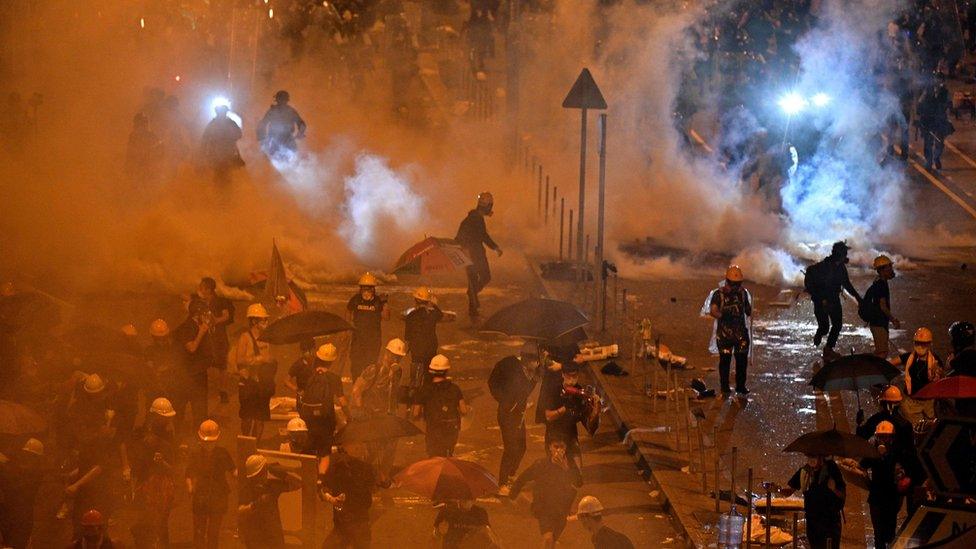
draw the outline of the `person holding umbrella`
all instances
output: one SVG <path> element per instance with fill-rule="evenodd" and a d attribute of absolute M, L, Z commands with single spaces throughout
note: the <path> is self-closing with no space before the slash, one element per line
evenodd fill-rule
<path fill-rule="evenodd" d="M 792 495 L 796 491 L 800 491 L 804 499 L 804 511 L 807 523 L 806 533 L 811 549 L 839 548 L 840 544 L 842 525 L 842 513 L 846 497 L 846 485 L 839 467 L 833 460 L 820 455 L 811 455 L 807 454 L 807 463 L 797 470 L 788 482 L 788 487 L 779 491 L 784 496 Z"/>
<path fill-rule="evenodd" d="M 744 277 L 741 268 L 737 265 L 732 265 L 727 268 L 725 284 L 712 293 L 709 314 L 716 319 L 716 342 L 719 352 L 719 363 L 720 385 L 723 396 L 727 396 L 732 392 L 729 383 L 729 375 L 733 356 L 735 360 L 736 378 L 736 394 L 745 395 L 749 393 L 746 383 L 750 337 L 747 318 L 752 316 L 752 306 L 749 292 L 742 287 Z"/>
<path fill-rule="evenodd" d="M 359 292 L 351 298 L 347 304 L 348 319 L 354 327 L 350 349 L 350 367 L 352 380 L 355 381 L 366 367 L 377 359 L 381 344 L 381 321 L 389 319 L 389 311 L 386 307 L 388 297 L 384 295 L 378 295 L 376 291 L 379 281 L 375 276 L 368 272 L 361 276 L 358 282 L 359 286 Z"/>
<path fill-rule="evenodd" d="M 917 400 L 911 397 L 926 385 L 943 377 L 943 361 L 932 351 L 933 337 L 932 331 L 925 327 L 921 327 L 916 330 L 913 340 L 913 350 L 908 353 L 904 353 L 891 361 L 894 366 L 904 366 L 905 398 L 901 401 L 900 410 L 903 416 L 914 424 L 920 421 L 935 419 L 934 401 Z"/>
<path fill-rule="evenodd" d="M 567 519 L 578 489 L 582 484 L 582 477 L 579 469 L 567 453 L 568 445 L 566 440 L 558 437 L 553 437 L 547 442 L 548 457 L 540 458 L 518 476 L 511 487 L 510 497 L 516 500 L 524 485 L 533 482 L 531 512 L 537 519 L 544 546 L 548 549 L 554 547 L 566 525 Z"/>
<path fill-rule="evenodd" d="M 403 372 L 399 362 L 406 354 L 406 344 L 401 340 L 396 338 L 389 341 L 378 363 L 371 364 L 354 383 L 351 397 L 353 409 L 358 410 L 366 419 L 387 415 L 395 415 L 396 390 Z M 367 445 L 367 461 L 374 469 L 381 485 L 388 486 L 390 482 L 390 474 L 393 464 L 396 446 L 396 438 L 391 438 L 386 440 L 374 442 Z"/>
<path fill-rule="evenodd" d="M 869 440 L 874 436 L 876 428 L 883 421 L 889 422 L 894 426 L 895 434 L 894 438 L 897 447 L 903 450 L 908 450 L 914 452 L 915 446 L 914 430 L 912 424 L 897 411 L 903 398 L 900 389 L 894 385 L 888 385 L 878 397 L 879 405 L 879 410 L 856 428 L 856 434 L 865 440 Z"/>
<path fill-rule="evenodd" d="M 535 342 L 527 342 L 523 344 L 519 357 L 509 356 L 496 363 L 489 376 L 488 385 L 491 395 L 498 403 L 497 418 L 502 438 L 503 448 L 499 472 L 500 495 L 506 495 L 510 489 L 510 481 L 517 471 L 526 450 L 526 438 L 525 415 L 527 400 L 535 385 L 540 363 L 538 347 Z"/>
<path fill-rule="evenodd" d="M 458 440 L 461 416 L 466 415 L 469 410 L 460 388 L 448 379 L 450 367 L 449 359 L 443 355 L 435 355 L 428 368 L 432 382 L 424 386 L 417 393 L 413 407 L 413 415 L 416 420 L 423 416 L 426 426 L 426 449 L 429 457 L 441 456 L 446 457 L 452 456 Z"/>

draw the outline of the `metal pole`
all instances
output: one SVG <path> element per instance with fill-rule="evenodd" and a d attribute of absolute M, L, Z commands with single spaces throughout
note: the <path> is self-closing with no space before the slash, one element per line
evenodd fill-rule
<path fill-rule="evenodd" d="M 720 454 L 718 442 L 718 428 L 716 425 L 713 429 L 713 440 L 714 462 L 715 484 L 715 512 L 720 514 Z"/>
<path fill-rule="evenodd" d="M 584 264 L 589 264 L 590 239 L 590 235 L 588 232 L 585 236 L 585 242 L 583 260 Z M 584 281 L 585 283 L 585 278 Z"/>
<path fill-rule="evenodd" d="M 574 213 L 573 209 L 569 209 L 569 216 L 567 246 L 567 257 L 570 262 L 573 258 L 573 236 L 574 226 L 573 221 Z"/>
<path fill-rule="evenodd" d="M 701 421 L 697 419 L 696 426 L 699 448 L 699 454 L 702 477 L 702 493 L 707 495 L 707 467 L 705 453 L 704 435 L 703 435 Z"/>
<path fill-rule="evenodd" d="M 553 207 L 552 212 L 552 216 L 555 217 L 556 211 L 556 203 L 557 191 L 558 187 L 555 185 L 553 185 L 552 192 L 552 203 Z M 547 179 L 548 181 L 548 177 L 547 175 Z"/>
<path fill-rule="evenodd" d="M 599 117 L 600 140 L 599 145 L 599 177 L 597 237 L 595 258 L 596 270 L 600 278 L 597 285 L 597 301 L 596 306 L 597 316 L 600 320 L 600 332 L 606 332 L 606 282 L 603 276 L 604 246 L 605 194 L 606 164 L 606 147 L 607 115 L 603 112 Z"/>
<path fill-rule="evenodd" d="M 543 199 L 542 176 L 542 166 L 541 163 L 538 167 L 537 190 L 537 215 L 541 216 L 543 207 Z"/>
<path fill-rule="evenodd" d="M 798 547 L 797 537 L 798 535 L 798 516 L 797 512 L 792 512 L 792 548 L 795 549 Z"/>
<path fill-rule="evenodd" d="M 563 259 L 563 250 L 564 232 L 565 202 L 565 198 L 560 198 L 560 213 L 559 220 L 560 218 L 559 235 L 559 243 L 558 247 L 559 251 L 558 256 L 560 263 Z"/>
<path fill-rule="evenodd" d="M 730 500 L 731 504 L 730 511 L 735 508 L 736 502 L 735 487 L 736 479 L 735 479 L 737 455 L 737 447 L 733 447 L 731 457 L 731 469 Z"/>
<path fill-rule="evenodd" d="M 747 485 L 747 497 L 750 503 L 747 505 L 746 528 L 746 545 L 747 547 L 751 544 L 752 522 L 752 508 L 753 472 L 753 468 L 748 468 Z"/>
<path fill-rule="evenodd" d="M 581 109 L 581 135 L 579 185 L 578 212 L 577 227 L 577 260 L 581 260 L 584 256 L 584 219 L 585 197 L 585 180 L 586 158 L 587 130 L 587 108 Z"/>
<path fill-rule="evenodd" d="M 766 482 L 766 514 L 765 537 L 765 547 L 767 548 L 771 546 L 771 504 L 772 496 L 771 498 L 772 483 Z"/>
<path fill-rule="evenodd" d="M 545 179 L 545 192 L 544 207 L 544 224 L 548 226 L 549 214 L 549 194 L 550 182 L 548 174 Z"/>

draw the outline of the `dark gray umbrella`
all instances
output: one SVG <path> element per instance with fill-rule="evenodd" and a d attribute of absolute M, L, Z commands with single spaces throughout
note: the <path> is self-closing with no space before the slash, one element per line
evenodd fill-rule
<path fill-rule="evenodd" d="M 581 329 L 589 322 L 585 314 L 574 305 L 567 302 L 543 298 L 531 298 L 503 308 L 489 317 L 479 329 L 484 332 L 498 332 L 509 336 L 550 341 L 576 334 L 585 337 Z"/>
<path fill-rule="evenodd" d="M 372 442 L 404 437 L 415 436 L 423 432 L 409 421 L 400 417 L 392 415 L 382 415 L 375 417 L 353 421 L 347 424 L 339 434 L 338 439 L 339 443 L 357 443 Z"/>
<path fill-rule="evenodd" d="M 785 447 L 783 451 L 801 453 L 812 456 L 836 456 L 852 458 L 879 458 L 880 454 L 875 447 L 866 440 L 851 433 L 842 432 L 833 427 L 832 429 L 823 431 L 816 431 L 802 435 Z"/>
<path fill-rule="evenodd" d="M 817 372 L 810 381 L 810 385 L 825 391 L 869 389 L 876 385 L 886 384 L 902 373 L 884 359 L 872 354 L 851 354 L 828 363 Z"/>
<path fill-rule="evenodd" d="M 271 323 L 262 334 L 259 339 L 274 344 L 283 344 L 296 343 L 319 336 L 352 330 L 352 326 L 339 316 L 329 312 L 317 310 L 307 310 L 283 317 Z"/>

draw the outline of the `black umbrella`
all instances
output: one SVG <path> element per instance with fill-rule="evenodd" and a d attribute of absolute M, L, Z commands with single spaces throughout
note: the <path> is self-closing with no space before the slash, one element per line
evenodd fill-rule
<path fill-rule="evenodd" d="M 141 352 L 136 341 L 125 335 L 120 328 L 114 328 L 99 324 L 89 323 L 82 323 L 67 331 L 64 335 L 64 340 L 80 354 L 88 356 L 93 355 L 107 355 L 126 354 L 134 356 L 140 356 Z"/>
<path fill-rule="evenodd" d="M 851 390 L 856 392 L 858 404 L 858 417 L 863 416 L 859 395 L 859 389 L 869 389 L 877 385 L 886 385 L 893 379 L 899 376 L 901 372 L 884 359 L 872 354 L 852 354 L 840 358 L 828 363 L 815 373 L 809 384 L 823 391 Z"/>
<path fill-rule="evenodd" d="M 810 432 L 802 435 L 784 448 L 783 452 L 794 452 L 812 456 L 835 456 L 853 458 L 879 458 L 880 454 L 876 448 L 866 440 L 851 433 L 842 432 L 833 428 L 829 430 Z"/>
<path fill-rule="evenodd" d="M 371 442 L 404 437 L 415 436 L 423 432 L 409 421 L 400 417 L 392 415 L 382 415 L 362 420 L 357 420 L 347 424 L 338 437 L 339 443 L 358 443 Z"/>
<path fill-rule="evenodd" d="M 283 317 L 271 323 L 258 339 L 275 344 L 283 344 L 296 343 L 319 336 L 352 330 L 352 326 L 339 316 L 329 312 L 317 310 L 307 310 Z"/>
<path fill-rule="evenodd" d="M 581 328 L 589 322 L 585 314 L 574 305 L 567 302 L 542 298 L 531 298 L 503 308 L 489 317 L 479 330 L 487 332 L 498 332 L 510 336 L 551 341 L 567 335 L 582 334 Z"/>

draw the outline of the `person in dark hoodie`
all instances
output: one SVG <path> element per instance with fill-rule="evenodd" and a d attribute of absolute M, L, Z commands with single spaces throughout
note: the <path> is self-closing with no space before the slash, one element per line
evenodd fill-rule
<path fill-rule="evenodd" d="M 483 192 L 478 195 L 477 205 L 475 209 L 471 210 L 459 226 L 455 240 L 467 253 L 473 264 L 467 266 L 468 286 L 469 316 L 476 319 L 479 315 L 480 303 L 478 299 L 478 293 L 490 282 L 490 271 L 484 246 L 495 250 L 500 258 L 502 250 L 488 234 L 484 217 L 492 215 L 493 205 L 493 195 L 489 192 Z"/>

